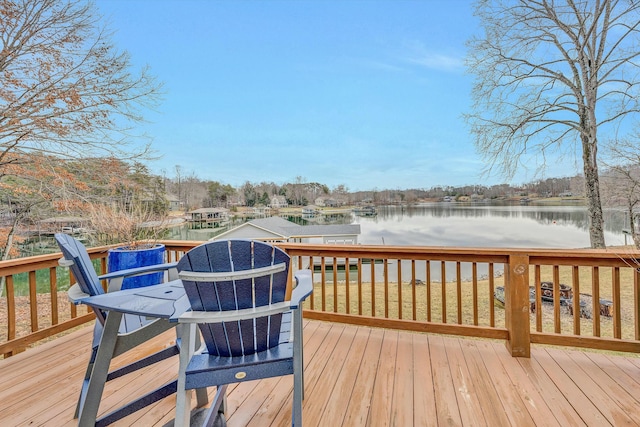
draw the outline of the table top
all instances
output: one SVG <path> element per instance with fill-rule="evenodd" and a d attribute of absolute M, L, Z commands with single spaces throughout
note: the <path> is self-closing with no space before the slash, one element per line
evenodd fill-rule
<path fill-rule="evenodd" d="M 113 310 L 124 313 L 159 318 L 165 318 L 177 321 L 177 317 L 191 308 L 180 279 L 160 284 L 146 287 L 130 289 L 83 298 L 77 302 L 107 311 Z"/>

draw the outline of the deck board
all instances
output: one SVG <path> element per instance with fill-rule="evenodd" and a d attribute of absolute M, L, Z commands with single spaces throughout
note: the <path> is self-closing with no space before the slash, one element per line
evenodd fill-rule
<path fill-rule="evenodd" d="M 554 386 L 561 392 L 563 397 L 575 411 L 582 421 L 591 426 L 597 426 L 612 425 L 612 420 L 605 418 L 599 409 L 585 394 L 567 373 L 563 370 L 561 366 L 565 361 L 564 355 L 559 352 L 553 353 L 558 355 L 558 359 L 554 359 L 546 348 L 531 350 L 535 355 L 535 359 L 540 365 L 552 381 Z M 613 403 L 610 401 L 607 407 Z M 602 409 L 606 409 L 605 405 Z"/>
<path fill-rule="evenodd" d="M 362 327 L 315 321 L 305 321 L 305 384 L 304 419 L 305 427 L 330 426 L 567 426 L 639 425 L 640 401 L 640 359 L 636 357 L 535 346 L 530 359 L 511 358 L 502 342 Z M 91 327 L 82 329 L 0 362 L 0 377 L 3 385 L 0 389 L 0 425 L 72 426 L 78 424 L 72 417 L 91 342 Z M 233 427 L 258 426 L 289 426 L 291 421 L 292 377 L 282 377 L 231 385 L 228 391 L 228 426 Z M 138 373 L 107 383 L 100 410 L 102 414 L 146 390 L 172 379 L 177 369 L 177 358 L 172 358 Z M 116 426 L 168 426 L 172 424 L 176 397 L 169 397 L 118 422 Z M 176 335 L 170 332 L 157 338 L 149 347 L 161 348 L 170 344 Z M 113 361 L 117 366 L 126 363 L 129 355 L 125 354 Z M 211 389 L 209 395 L 212 400 L 216 389 Z M 151 351 L 142 346 L 137 352 Z"/>
<path fill-rule="evenodd" d="M 413 340 L 414 364 L 414 379 L 413 383 L 414 387 L 413 399 L 414 413 L 413 425 L 417 426 L 432 427 L 437 427 L 437 421 L 434 415 L 436 413 L 435 394 L 433 386 L 433 378 L 429 358 L 429 342 L 423 334 L 414 334 L 412 338 Z"/>
<path fill-rule="evenodd" d="M 339 374 L 332 385 L 330 385 L 330 393 L 325 400 L 326 403 L 318 406 L 322 411 L 319 416 L 328 426 L 338 425 L 342 425 L 350 401 L 350 397 L 354 395 L 361 386 L 357 382 L 358 373 L 362 364 L 363 357 L 346 357 Z M 358 329 L 349 348 L 349 354 L 354 355 L 363 355 L 369 340 L 369 329 Z"/>
<path fill-rule="evenodd" d="M 414 359 L 412 334 L 405 332 L 400 332 L 398 338 L 396 362 L 394 373 L 393 395 L 389 405 L 391 412 L 390 425 L 404 426 L 413 424 L 414 404 L 413 394 L 414 386 Z"/>
<path fill-rule="evenodd" d="M 453 384 L 453 380 L 446 355 L 446 349 L 443 337 L 439 336 L 429 337 L 430 351 L 430 360 L 431 364 L 436 405 L 436 418 L 439 425 L 462 425 L 462 420 L 457 402 L 457 394 Z"/>
<path fill-rule="evenodd" d="M 368 418 L 365 425 L 385 427 L 390 425 L 391 411 L 391 401 L 393 390 L 393 386 L 397 356 L 398 332 L 391 330 L 385 330 L 383 340 L 381 351 L 375 378 L 370 410 Z"/>
<path fill-rule="evenodd" d="M 473 340 L 461 340 L 460 343 L 461 350 L 465 357 L 470 377 L 476 389 L 474 397 L 478 399 L 478 403 L 482 409 L 484 419 L 488 426 L 496 426 L 509 425 L 509 419 L 504 411 L 500 397 L 492 381 L 490 372 L 485 367 L 482 354 Z"/>
<path fill-rule="evenodd" d="M 616 403 L 624 416 L 619 419 L 619 425 L 638 425 L 638 421 L 633 412 L 638 406 L 639 402 L 631 395 L 627 389 L 621 389 L 617 384 L 614 386 L 609 375 L 606 371 L 609 365 L 608 359 L 602 358 L 596 362 L 584 354 L 577 353 L 570 356 L 576 366 L 583 372 L 582 376 L 590 378 L 593 382 L 599 395 L 607 395 L 612 401 Z"/>
<path fill-rule="evenodd" d="M 349 401 L 342 425 L 347 426 L 362 426 L 366 425 L 371 404 L 374 386 L 374 382 L 377 370 L 384 336 L 384 331 L 381 329 L 372 329 L 369 334 L 366 347 L 363 355 L 353 355 L 354 359 L 360 358 L 361 360 L 356 379 L 357 386 L 348 397 Z"/>
<path fill-rule="evenodd" d="M 544 391 L 536 388 L 529 377 L 527 372 L 520 364 L 512 366 L 512 358 L 509 354 L 500 351 L 496 351 L 496 356 L 501 362 L 505 371 L 512 383 L 532 420 L 536 420 L 536 425 L 541 426 L 548 426 L 557 424 L 554 412 L 549 406 L 543 395 Z"/>

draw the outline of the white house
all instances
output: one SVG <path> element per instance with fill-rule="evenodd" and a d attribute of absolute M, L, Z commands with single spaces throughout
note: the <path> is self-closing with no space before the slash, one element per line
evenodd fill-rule
<path fill-rule="evenodd" d="M 288 204 L 286 200 L 285 196 L 277 195 L 275 195 L 271 197 L 270 207 L 276 209 L 287 207 L 288 207 Z"/>
<path fill-rule="evenodd" d="M 321 239 L 323 243 L 357 244 L 357 239 L 360 232 L 360 224 L 336 225 L 312 225 L 302 226 L 279 217 L 269 217 L 252 220 L 212 238 L 210 240 L 233 239 L 242 239 L 257 240 L 271 242 L 309 242 L 313 239 Z"/>
<path fill-rule="evenodd" d="M 302 214 L 305 215 L 314 215 L 318 213 L 319 211 L 318 207 L 314 205 L 309 205 L 302 208 Z"/>

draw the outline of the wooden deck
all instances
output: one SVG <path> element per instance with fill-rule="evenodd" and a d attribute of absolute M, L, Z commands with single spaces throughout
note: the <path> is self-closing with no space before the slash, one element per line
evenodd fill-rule
<path fill-rule="evenodd" d="M 509 357 L 503 342 L 420 334 L 313 321 L 305 321 L 305 383 L 304 426 L 521 426 L 640 425 L 640 358 L 533 346 L 531 359 Z M 0 362 L 0 426 L 40 425 L 53 426 L 75 425 L 73 412 L 90 345 L 91 330 L 87 327 Z M 228 402 L 228 423 L 229 427 L 248 426 L 290 426 L 292 377 L 283 377 L 231 386 Z M 130 395 L 136 395 L 173 377 L 177 369 L 177 357 L 139 373 L 116 380 L 107 385 L 100 412 L 106 412 Z M 117 425 L 163 426 L 172 424 L 175 400 L 172 396 L 121 421 Z M 173 337 L 170 333 L 153 342 L 155 348 L 162 346 Z M 115 363 L 124 363 L 125 354 Z"/>

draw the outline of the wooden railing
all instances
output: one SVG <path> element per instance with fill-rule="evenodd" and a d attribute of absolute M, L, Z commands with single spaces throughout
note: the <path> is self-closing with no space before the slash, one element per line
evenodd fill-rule
<path fill-rule="evenodd" d="M 531 343 L 550 344 L 640 353 L 640 274 L 636 265 L 640 252 L 625 250 L 556 250 L 324 245 L 281 243 L 281 247 L 292 256 L 294 268 L 314 268 L 314 292 L 305 307 L 305 318 L 416 331 L 470 336 L 505 340 L 512 355 L 528 357 Z M 65 291 L 74 278 L 62 275 L 57 264 L 60 253 L 0 262 L 0 276 L 6 279 L 0 314 L 0 353 L 7 357 L 23 350 L 29 345 L 92 320 L 93 316 L 84 306 L 74 307 L 66 301 Z M 185 241 L 165 241 L 168 262 L 178 260 L 185 252 L 203 242 Z M 91 257 L 96 260 L 100 272 L 106 271 L 107 247 L 89 249 Z M 28 282 L 28 291 L 24 296 L 16 296 L 15 284 L 18 277 Z M 547 294 L 560 295 L 563 290 L 561 298 L 549 298 Z M 503 297 L 504 305 L 493 296 Z"/>
<path fill-rule="evenodd" d="M 69 271 L 58 266 L 58 261 L 61 256 L 60 252 L 59 253 L 22 258 L 0 262 L 0 277 L 4 282 L 4 288 L 0 300 L 0 355 L 7 357 L 17 354 L 36 342 L 50 338 L 88 322 L 94 320 L 94 315 L 84 306 L 76 306 L 68 302 L 66 293 L 71 283 L 76 283 Z M 163 243 L 167 244 L 167 261 L 177 260 L 181 254 L 203 242 L 192 241 L 188 242 L 168 241 Z M 98 274 L 107 273 L 107 254 L 110 246 L 89 248 L 90 259 L 96 260 Z M 18 292 L 18 283 L 20 283 L 23 292 Z"/>
<path fill-rule="evenodd" d="M 512 355 L 529 357 L 531 343 L 549 344 L 640 353 L 640 275 L 638 271 L 640 252 L 627 249 L 589 250 L 548 250 L 424 247 L 314 245 L 286 243 L 278 245 L 295 258 L 294 263 L 299 268 L 314 267 L 315 290 L 306 308 L 305 317 L 309 318 L 407 330 L 504 339 Z M 504 305 L 496 301 L 495 295 L 504 295 Z"/>

